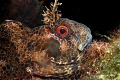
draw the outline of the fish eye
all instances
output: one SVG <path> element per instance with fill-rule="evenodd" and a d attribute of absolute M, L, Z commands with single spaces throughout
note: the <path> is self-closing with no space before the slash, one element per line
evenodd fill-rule
<path fill-rule="evenodd" d="M 59 26 L 56 30 L 56 32 L 57 36 L 62 37 L 62 38 L 67 36 L 69 31 L 68 28 L 69 27 L 63 26 Z"/>

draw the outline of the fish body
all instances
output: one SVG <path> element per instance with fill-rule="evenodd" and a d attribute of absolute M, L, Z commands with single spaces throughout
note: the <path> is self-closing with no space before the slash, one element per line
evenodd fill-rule
<path fill-rule="evenodd" d="M 0 46 L 1 50 L 0 55 L 1 57 L 13 55 L 13 56 L 6 58 L 0 58 L 0 61 L 4 62 L 4 66 L 0 64 L 2 67 L 7 66 L 7 64 L 11 64 L 10 67 L 12 67 L 12 72 L 16 72 L 17 71 L 13 69 L 19 68 L 18 72 L 19 71 L 23 71 L 27 76 L 27 73 L 30 78 L 30 74 L 33 77 L 37 77 L 42 78 L 40 77 L 53 78 L 67 78 L 75 72 L 81 65 L 81 60 L 85 52 L 87 45 L 92 41 L 92 37 L 90 29 L 85 25 L 81 23 L 75 22 L 77 21 L 70 20 L 66 18 L 59 18 L 60 15 L 58 14 L 56 18 L 54 16 L 55 22 L 51 21 L 47 18 L 46 17 L 44 21 L 46 21 L 47 20 L 49 24 L 44 25 L 31 29 L 27 27 L 20 22 L 12 20 L 6 20 L 5 23 L 4 21 L 0 27 Z M 0 68 L 0 76 L 4 76 L 6 72 L 5 70 L 1 70 L 4 68 Z M 6 40 L 6 41 L 9 45 L 8 47 L 6 43 L 5 45 L 2 40 Z M 23 74 L 20 75 L 19 73 L 20 76 L 11 75 L 14 77 L 19 77 Z M 1 51 L 5 50 L 6 51 L 5 54 Z M 19 66 L 19 64 L 23 64 L 23 66 Z M 9 61 L 9 59 L 14 59 L 11 61 Z M 48 14 L 44 14 L 45 17 Z M 12 53 L 9 51 L 13 50 Z M 54 3 L 57 5 L 57 2 Z M 15 65 L 17 66 L 12 66 Z M 17 61 L 16 59 L 17 57 Z"/>
<path fill-rule="evenodd" d="M 90 42 L 92 38 L 91 38 L 92 36 L 89 28 L 82 24 L 65 18 L 61 18 L 57 25 L 58 27 L 62 25 L 67 27 L 69 33 L 64 37 L 60 37 L 57 32 L 57 27 L 54 32 L 51 30 L 49 25 L 45 25 L 37 27 L 33 29 L 29 29 L 29 28 L 23 26 L 22 23 L 16 21 L 8 20 L 3 23 L 0 27 L 1 32 L 0 33 L 0 38 L 7 39 L 9 39 L 9 42 L 13 44 L 16 47 L 15 52 L 16 52 L 21 56 L 17 56 L 19 59 L 19 61 L 24 63 L 25 62 L 30 61 L 31 66 L 30 64 L 28 67 L 32 68 L 32 73 L 30 74 L 38 75 L 46 77 L 54 76 L 55 77 L 65 77 L 65 75 L 69 75 L 73 73 L 80 65 L 81 60 L 84 54 L 83 52 L 86 45 Z M 8 49 L 9 51 L 12 47 L 10 48 L 8 45 L 9 49 Z M 2 44 L 0 47 L 2 47 L 4 48 Z M 2 53 L 1 54 L 2 56 Z"/>

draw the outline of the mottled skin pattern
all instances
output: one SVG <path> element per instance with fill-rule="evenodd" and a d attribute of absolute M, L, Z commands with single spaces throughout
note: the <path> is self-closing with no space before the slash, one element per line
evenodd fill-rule
<path fill-rule="evenodd" d="M 37 27 L 33 29 L 28 29 L 30 28 L 26 27 L 21 23 L 16 21 L 8 20 L 4 22 L 3 23 L 0 27 L 0 73 L 1 78 L 4 80 L 4 77 L 6 80 L 9 75 L 8 75 L 4 73 L 9 73 L 11 74 L 11 78 L 9 79 L 15 79 L 13 78 L 19 79 L 23 78 L 22 79 L 30 78 L 30 74 L 32 77 L 36 77 L 40 78 L 43 77 L 62 78 L 66 78 L 70 76 L 73 72 L 77 70 L 77 69 L 80 65 L 81 59 L 83 57 L 85 44 L 89 42 L 88 41 L 92 36 L 90 30 L 84 25 L 74 21 L 64 18 L 60 18 L 58 22 L 57 23 L 55 30 L 51 30 L 49 25 L 45 25 Z M 63 38 L 62 38 L 57 35 L 56 36 L 56 32 L 57 27 L 62 26 L 60 25 L 66 26 L 69 30 L 69 32 L 67 36 Z M 8 65 L 12 69 L 11 72 L 8 72 L 2 67 L 6 67 Z M 23 64 L 23 66 L 18 65 L 20 64 Z M 19 74 L 18 76 L 17 74 L 17 70 Z M 28 75 L 28 77 L 25 77 L 25 75 Z M 9 65 L 9 64 L 13 64 L 11 65 Z M 18 70 L 15 69 L 18 68 Z M 5 50 L 5 54 L 4 52 Z M 24 72 L 24 76 L 23 74 Z"/>

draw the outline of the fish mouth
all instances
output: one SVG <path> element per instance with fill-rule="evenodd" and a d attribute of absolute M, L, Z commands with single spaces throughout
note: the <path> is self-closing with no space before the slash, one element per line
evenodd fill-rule
<path fill-rule="evenodd" d="M 57 78 L 62 79 L 68 79 L 78 68 L 78 64 L 75 63 L 71 64 L 73 63 L 69 64 L 56 64 L 57 67 L 61 68 L 70 66 L 72 72 L 69 74 L 68 70 L 66 71 L 65 69 L 65 71 L 52 74 L 39 74 L 33 73 L 33 76 L 39 78 L 46 79 L 50 78 L 55 79 L 59 79 Z"/>
<path fill-rule="evenodd" d="M 54 64 L 53 69 L 53 73 L 55 70 L 55 73 L 45 74 L 41 73 L 43 74 L 40 74 L 36 71 L 33 72 L 33 76 L 35 77 L 42 78 L 46 78 L 44 79 L 50 78 L 54 79 L 58 78 L 62 79 L 63 77 L 65 79 L 66 77 L 66 79 L 70 77 L 78 68 L 78 66 L 80 66 L 79 62 L 74 61 L 72 62 L 64 63 L 52 61 L 50 62 Z M 33 62 L 37 65 L 40 65 L 36 62 Z M 58 68 L 60 70 L 62 70 L 57 72 L 56 72 Z M 35 66 L 35 65 L 34 64 L 34 66 Z"/>
<path fill-rule="evenodd" d="M 54 58 L 51 58 L 51 62 L 55 64 L 55 65 L 62 66 L 69 65 L 78 64 L 77 59 L 79 58 L 76 58 L 73 60 L 65 62 L 63 61 L 56 61 L 52 59 Z"/>
<path fill-rule="evenodd" d="M 46 80 L 51 79 L 59 79 L 57 78 L 62 79 L 68 79 L 70 75 L 66 74 L 68 75 L 64 75 L 68 72 L 63 72 L 65 73 L 58 73 L 54 74 L 44 75 L 33 74 L 33 76 L 41 79 L 41 78 L 44 79 L 48 79 Z"/>

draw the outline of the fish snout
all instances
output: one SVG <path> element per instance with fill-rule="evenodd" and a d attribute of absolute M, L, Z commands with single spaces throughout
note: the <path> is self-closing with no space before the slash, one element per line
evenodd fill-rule
<path fill-rule="evenodd" d="M 86 44 L 81 44 L 81 42 L 78 46 L 78 49 L 81 51 L 83 51 L 86 46 L 87 48 L 87 46 L 91 41 L 92 43 L 92 34 L 87 40 L 85 43 Z"/>

